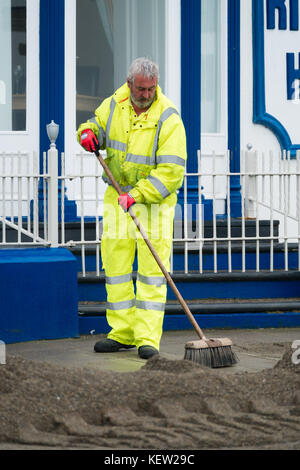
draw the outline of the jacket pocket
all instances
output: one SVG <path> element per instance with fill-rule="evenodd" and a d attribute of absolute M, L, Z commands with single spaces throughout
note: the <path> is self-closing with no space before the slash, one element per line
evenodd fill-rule
<path fill-rule="evenodd" d="M 126 179 L 130 185 L 135 186 L 135 185 L 140 179 L 147 178 L 151 171 L 156 166 L 149 165 L 143 164 L 145 165 L 139 165 L 128 162 L 124 162 L 124 175 Z"/>

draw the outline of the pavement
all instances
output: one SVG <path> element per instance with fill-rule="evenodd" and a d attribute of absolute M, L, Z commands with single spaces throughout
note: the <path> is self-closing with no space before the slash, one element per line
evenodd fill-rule
<path fill-rule="evenodd" d="M 64 367 L 96 368 L 101 370 L 126 373 L 139 370 L 145 364 L 145 360 L 138 358 L 137 349 L 124 350 L 114 353 L 99 354 L 93 351 L 94 343 L 106 335 L 91 335 L 73 338 L 33 341 L 20 343 L 6 344 L 6 355 L 17 355 L 29 360 L 46 361 Z M 240 361 L 235 366 L 218 369 L 221 374 L 226 374 L 244 372 L 254 372 L 273 367 L 281 357 L 286 347 L 291 347 L 294 341 L 300 341 L 300 328 L 270 328 L 266 329 L 238 329 L 204 330 L 205 337 L 229 337 L 233 343 L 232 349 L 237 355 Z M 192 329 L 182 331 L 169 331 L 163 333 L 160 350 L 160 356 L 170 360 L 181 360 L 184 356 L 184 345 L 189 341 L 199 339 Z"/>

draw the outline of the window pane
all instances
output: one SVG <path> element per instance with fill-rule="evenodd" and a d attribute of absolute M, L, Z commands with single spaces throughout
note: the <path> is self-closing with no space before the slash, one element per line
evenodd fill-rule
<path fill-rule="evenodd" d="M 111 0 L 95 1 L 77 0 L 77 64 L 76 77 L 77 99 L 77 126 L 91 117 L 91 111 L 98 107 L 101 101 L 106 97 L 112 94 L 114 85 L 113 80 L 114 73 L 113 56 L 112 27 L 113 4 Z"/>
<path fill-rule="evenodd" d="M 1 60 L 0 83 L 0 131 L 21 131 L 26 130 L 26 31 L 26 0 L 1 0 L 0 13 L 0 35 L 1 51 L 0 56 Z"/>
<path fill-rule="evenodd" d="M 202 0 L 201 7 L 201 118 L 201 129 L 202 133 L 216 133 L 220 132 L 220 48 L 220 4 L 219 0 Z"/>
<path fill-rule="evenodd" d="M 94 111 L 106 97 L 110 96 L 113 92 L 125 82 L 129 66 L 133 59 L 140 56 L 146 56 L 157 62 L 160 68 L 160 84 L 164 89 L 165 37 L 165 0 L 89 0 L 76 0 L 77 30 L 76 36 L 77 58 L 76 78 L 77 98 L 76 126 L 90 118 Z"/>

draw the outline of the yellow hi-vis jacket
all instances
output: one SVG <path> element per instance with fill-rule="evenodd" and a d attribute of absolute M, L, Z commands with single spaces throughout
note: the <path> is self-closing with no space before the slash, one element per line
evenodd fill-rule
<path fill-rule="evenodd" d="M 95 112 L 95 117 L 80 125 L 77 132 L 78 143 L 83 130 L 90 128 L 97 137 L 102 150 L 106 149 L 106 162 L 110 170 L 124 192 L 130 191 L 137 203 L 159 203 L 168 196 L 180 188 L 182 184 L 187 155 L 185 130 L 181 119 L 175 106 L 162 92 L 159 86 L 157 86 L 156 97 L 150 108 L 137 117 L 131 103 L 129 86 L 125 83 L 110 97 L 104 100 Z M 107 175 L 103 174 L 103 180 L 109 183 Z"/>

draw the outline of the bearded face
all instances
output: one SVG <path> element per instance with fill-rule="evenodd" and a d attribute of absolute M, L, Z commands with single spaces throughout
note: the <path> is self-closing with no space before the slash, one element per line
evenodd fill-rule
<path fill-rule="evenodd" d="M 136 75 L 133 81 L 131 82 L 127 80 L 128 85 L 130 89 L 130 95 L 132 103 L 139 108 L 144 110 L 149 108 L 154 100 L 155 99 L 157 83 L 157 78 L 148 79 L 142 75 Z"/>

